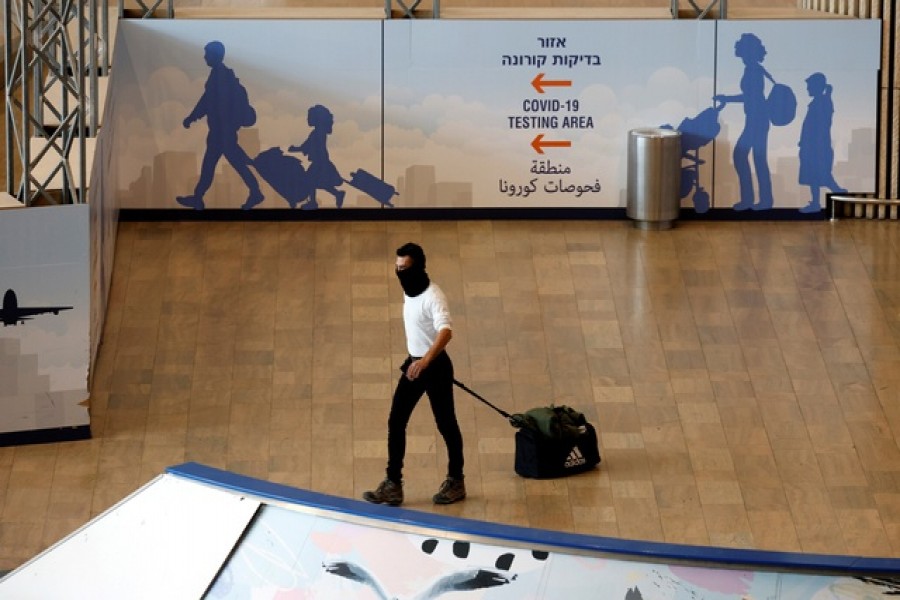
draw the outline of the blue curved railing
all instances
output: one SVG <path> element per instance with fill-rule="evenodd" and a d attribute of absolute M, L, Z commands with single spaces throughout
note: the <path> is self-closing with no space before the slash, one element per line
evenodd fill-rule
<path fill-rule="evenodd" d="M 483 537 L 532 546 L 552 546 L 563 552 L 586 552 L 604 555 L 615 555 L 625 560 L 639 560 L 659 563 L 668 561 L 734 568 L 749 567 L 761 570 L 793 571 L 809 573 L 838 573 L 848 576 L 883 576 L 900 577 L 900 559 L 767 551 L 627 540 L 506 525 L 372 504 L 291 487 L 241 475 L 195 463 L 186 463 L 166 469 L 169 474 L 261 499 L 306 506 L 310 508 L 419 528 L 429 528 L 459 535 Z"/>

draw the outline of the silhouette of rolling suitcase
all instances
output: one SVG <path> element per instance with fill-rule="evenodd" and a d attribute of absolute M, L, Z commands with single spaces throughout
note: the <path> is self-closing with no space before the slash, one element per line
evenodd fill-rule
<path fill-rule="evenodd" d="M 394 195 L 399 195 L 394 187 L 384 182 L 373 175 L 362 169 L 359 169 L 351 174 L 351 180 L 346 180 L 346 183 L 370 196 L 385 206 L 389 207 L 393 207 L 391 201 Z"/>
<path fill-rule="evenodd" d="M 253 161 L 253 165 L 261 177 L 294 208 L 309 197 L 313 190 L 305 169 L 299 159 L 284 154 L 280 148 L 274 147 L 260 153 Z"/>

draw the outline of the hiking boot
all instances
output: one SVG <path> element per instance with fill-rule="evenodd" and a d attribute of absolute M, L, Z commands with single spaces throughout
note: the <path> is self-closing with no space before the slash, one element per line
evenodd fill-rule
<path fill-rule="evenodd" d="M 386 479 L 379 484 L 376 490 L 363 492 L 363 499 L 369 502 L 379 504 L 387 504 L 391 506 L 399 506 L 403 501 L 403 493 L 402 484 L 397 483 L 389 479 Z"/>
<path fill-rule="evenodd" d="M 434 504 L 450 504 L 462 500 L 466 497 L 466 492 L 464 479 L 457 479 L 448 477 L 442 484 L 438 492 L 433 497 Z"/>

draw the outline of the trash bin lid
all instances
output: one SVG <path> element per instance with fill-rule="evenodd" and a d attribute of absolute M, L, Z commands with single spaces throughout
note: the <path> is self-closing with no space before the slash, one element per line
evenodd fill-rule
<path fill-rule="evenodd" d="M 666 137 L 677 137 L 681 135 L 679 131 L 671 129 L 659 128 L 640 128 L 631 130 L 629 134 L 640 137 L 657 137 L 661 138 Z"/>

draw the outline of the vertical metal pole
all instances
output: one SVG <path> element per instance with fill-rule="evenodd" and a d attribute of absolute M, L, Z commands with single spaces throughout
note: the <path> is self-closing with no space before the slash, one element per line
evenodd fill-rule
<path fill-rule="evenodd" d="M 91 113 L 91 134 L 96 135 L 97 68 L 95 34 L 96 0 L 89 0 L 89 12 L 92 16 L 89 26 L 90 30 L 88 44 L 85 43 L 85 2 L 77 1 L 78 10 L 76 15 L 78 26 L 78 51 L 75 62 L 77 70 L 78 86 L 78 112 L 77 123 L 75 132 L 77 136 L 76 142 L 79 147 L 79 164 L 74 167 L 79 173 L 77 191 L 74 201 L 78 203 L 86 203 L 87 173 L 86 138 L 88 129 L 85 122 L 85 102 L 86 98 L 85 89 L 86 70 L 90 69 L 91 93 L 89 100 L 93 109 Z"/>
<path fill-rule="evenodd" d="M 19 131 L 19 135 L 22 141 L 20 145 L 21 159 L 23 170 L 21 176 L 22 180 L 19 199 L 27 205 L 31 206 L 31 173 L 30 162 L 32 129 L 28 115 L 31 104 L 31 85 L 29 85 L 29 79 L 35 69 L 28 67 L 32 61 L 32 51 L 31 38 L 33 34 L 27 30 L 31 20 L 29 16 L 30 0 L 22 0 L 20 16 L 21 22 L 20 34 L 21 52 L 21 67 L 22 71 L 21 84 L 22 99 L 21 104 L 21 125 Z M 39 5 L 40 0 L 35 0 L 35 8 Z"/>
<path fill-rule="evenodd" d="M 82 64 L 89 69 L 90 92 L 88 96 L 90 120 L 88 127 L 89 135 L 96 136 L 98 132 L 99 114 L 98 116 L 99 94 L 98 71 L 101 67 L 101 61 L 98 55 L 97 41 L 98 37 L 96 24 L 98 15 L 97 4 L 98 0 L 89 0 L 89 16 L 88 20 L 89 30 L 89 46 L 88 61 L 82 60 Z M 83 38 L 83 28 L 79 27 L 82 32 Z M 80 23 L 84 23 L 83 18 Z"/>
<path fill-rule="evenodd" d="M 5 129 L 5 151 L 6 193 L 13 195 L 14 164 L 13 155 L 14 149 L 12 143 L 13 139 L 14 125 L 12 118 L 11 91 L 12 71 L 17 60 L 13 51 L 14 39 L 12 35 L 12 14 L 15 0 L 8 0 L 4 5 L 4 65 L 5 99 L 4 115 Z"/>
<path fill-rule="evenodd" d="M 99 54 L 98 60 L 102 75 L 107 76 L 110 66 L 109 49 L 114 41 L 109 39 L 109 7 L 106 0 L 102 0 L 103 2 L 100 12 L 100 28 L 101 50 Z"/>

